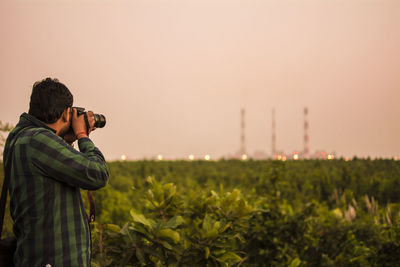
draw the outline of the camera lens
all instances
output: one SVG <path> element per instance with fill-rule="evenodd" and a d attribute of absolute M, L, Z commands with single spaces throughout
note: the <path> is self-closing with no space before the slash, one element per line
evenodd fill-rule
<path fill-rule="evenodd" d="M 94 122 L 94 127 L 98 128 L 102 128 L 104 127 L 106 123 L 106 119 L 104 115 L 100 114 L 94 114 L 95 124 Z"/>

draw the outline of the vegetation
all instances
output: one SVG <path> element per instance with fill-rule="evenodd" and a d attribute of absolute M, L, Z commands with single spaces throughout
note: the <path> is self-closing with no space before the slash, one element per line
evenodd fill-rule
<path fill-rule="evenodd" d="M 3 154 L 3 151 L 6 139 L 6 138 L 8 134 L 13 128 L 13 126 L 11 124 L 7 123 L 2 123 L 2 121 L 0 121 L 0 156 L 4 155 Z"/>
<path fill-rule="evenodd" d="M 283 162 L 279 161 L 251 161 L 224 160 L 216 162 L 196 161 L 161 161 L 113 162 L 109 164 L 111 176 L 109 185 L 105 188 L 95 192 L 98 214 L 97 224 L 93 224 L 93 266 L 209 266 L 396 266 L 400 261 L 400 215 L 399 190 L 400 166 L 397 160 L 366 160 L 354 159 L 348 162 L 343 160 L 323 161 L 316 160 Z"/>

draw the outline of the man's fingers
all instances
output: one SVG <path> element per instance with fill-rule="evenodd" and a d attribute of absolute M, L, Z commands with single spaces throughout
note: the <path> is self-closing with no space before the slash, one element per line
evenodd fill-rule
<path fill-rule="evenodd" d="M 87 132 L 86 130 L 86 126 L 84 118 L 82 115 L 78 117 L 77 109 L 74 108 L 73 118 L 72 125 L 73 129 L 75 134 L 83 132 Z"/>
<path fill-rule="evenodd" d="M 93 111 L 88 111 L 87 114 L 90 126 L 90 130 L 89 130 L 90 132 L 94 130 L 95 129 L 94 125 L 95 123 L 95 119 Z"/>
<path fill-rule="evenodd" d="M 95 117 L 93 111 L 87 111 L 86 114 L 88 121 L 89 125 L 89 129 L 86 129 L 86 125 L 85 120 L 83 115 L 78 117 L 77 111 L 78 110 L 74 109 L 73 118 L 73 125 L 74 131 L 80 133 L 78 132 L 84 131 L 88 134 L 92 131 L 96 129 L 94 126 L 95 122 Z"/>
<path fill-rule="evenodd" d="M 75 108 L 73 108 L 73 118 L 76 119 L 77 119 L 77 109 Z"/>

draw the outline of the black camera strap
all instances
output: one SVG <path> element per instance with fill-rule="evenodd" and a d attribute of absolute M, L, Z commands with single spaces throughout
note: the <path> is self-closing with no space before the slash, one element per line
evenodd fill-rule
<path fill-rule="evenodd" d="M 90 223 L 95 221 L 96 214 L 96 210 L 94 198 L 90 191 L 87 191 L 87 193 L 89 204 L 89 212 L 90 212 L 88 220 L 89 222 Z"/>
<path fill-rule="evenodd" d="M 87 111 L 86 113 L 85 111 L 84 116 L 86 127 L 86 132 L 88 136 L 89 134 L 90 126 L 87 114 Z"/>
<path fill-rule="evenodd" d="M 89 135 L 90 125 L 87 114 L 88 113 L 84 111 L 84 108 L 78 107 L 72 107 L 71 110 L 71 118 L 73 115 L 73 110 L 76 109 L 78 113 L 78 116 L 82 115 L 82 112 L 84 117 L 86 128 L 86 134 Z M 72 129 L 72 119 L 71 122 L 71 126 L 70 126 Z"/>
<path fill-rule="evenodd" d="M 95 221 L 96 214 L 96 210 L 94 198 L 90 191 L 87 191 L 87 195 L 89 204 L 89 211 L 88 222 L 90 223 Z M 86 126 L 86 134 L 89 135 L 90 126 L 87 113 L 88 112 L 84 112 L 83 114 Z M 82 111 L 84 110 L 82 107 Z"/>

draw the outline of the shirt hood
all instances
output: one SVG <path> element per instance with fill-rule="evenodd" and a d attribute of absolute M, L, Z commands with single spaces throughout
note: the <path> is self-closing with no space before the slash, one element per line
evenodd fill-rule
<path fill-rule="evenodd" d="M 20 131 L 27 127 L 38 128 L 43 128 L 52 131 L 55 135 L 57 131 L 53 129 L 46 125 L 46 124 L 35 117 L 27 113 L 23 113 L 20 117 L 19 121 L 15 127 L 9 134 L 7 137 L 4 147 L 3 156 L 3 164 L 5 164 L 10 144 L 15 137 L 16 136 L 17 136 Z"/>
<path fill-rule="evenodd" d="M 26 127 L 41 127 L 52 131 L 52 132 L 56 133 L 56 130 L 55 130 L 48 126 L 43 122 L 35 117 L 27 113 L 24 113 L 20 116 L 20 120 L 16 126 L 16 128 L 18 128 L 22 129 Z"/>

